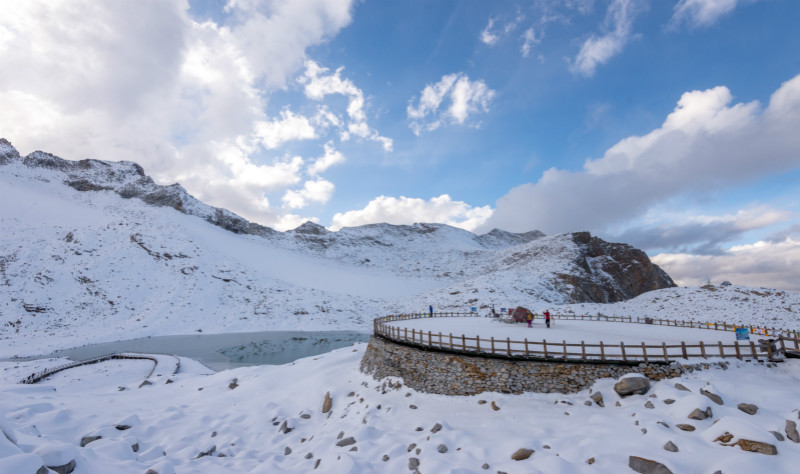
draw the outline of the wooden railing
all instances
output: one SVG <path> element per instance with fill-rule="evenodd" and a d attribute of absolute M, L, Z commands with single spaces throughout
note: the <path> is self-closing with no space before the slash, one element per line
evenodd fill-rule
<path fill-rule="evenodd" d="M 618 344 L 574 342 L 544 340 L 539 341 L 502 339 L 460 336 L 398 327 L 387 323 L 398 321 L 436 317 L 454 317 L 475 316 L 475 313 L 414 313 L 382 317 L 374 320 L 374 334 L 398 342 L 443 351 L 524 359 L 562 360 L 588 362 L 613 362 L 634 363 L 649 362 L 666 363 L 680 359 L 707 358 L 713 357 L 734 358 L 741 360 L 781 360 L 787 349 L 800 351 L 800 339 L 782 336 L 763 344 L 752 341 L 742 344 L 737 341 L 728 344 L 699 342 L 694 344 L 683 342 L 679 344 L 650 344 L 644 343 L 632 344 L 622 341 Z M 659 324 L 633 320 L 629 317 L 610 317 L 608 321 L 649 324 Z M 571 316 L 558 316 L 558 319 L 597 319 L 589 317 Z M 678 321 L 672 326 L 685 327 L 697 327 Z M 732 325 L 718 326 L 713 329 L 729 331 Z"/>
<path fill-rule="evenodd" d="M 19 382 L 21 384 L 34 384 L 56 373 L 69 369 L 81 366 L 94 364 L 110 360 L 134 359 L 135 360 L 150 360 L 155 364 L 145 379 L 149 378 L 154 371 L 158 363 L 158 359 L 151 355 L 131 353 L 115 353 L 80 361 L 76 361 L 45 369 L 30 375 Z"/>

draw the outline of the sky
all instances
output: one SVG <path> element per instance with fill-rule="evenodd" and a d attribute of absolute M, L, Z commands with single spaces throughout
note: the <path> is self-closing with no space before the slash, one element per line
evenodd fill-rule
<path fill-rule="evenodd" d="M 723 281 L 800 291 L 800 55 L 800 2 L 789 0 L 549 0 L 515 1 L 183 0 L 94 1 L 0 0 L 0 134 L 25 154 L 41 149 L 68 159 L 135 160 L 160 184 L 180 183 L 198 199 L 283 231 L 310 220 L 332 229 L 374 223 L 441 222 L 481 234 L 495 228 L 516 232 L 540 230 L 548 234 L 587 230 L 606 240 L 628 243 L 642 249 L 682 285 Z"/>

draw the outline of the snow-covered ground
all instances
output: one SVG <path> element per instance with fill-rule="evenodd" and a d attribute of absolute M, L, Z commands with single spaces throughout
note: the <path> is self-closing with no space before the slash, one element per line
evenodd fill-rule
<path fill-rule="evenodd" d="M 685 374 L 682 378 L 655 382 L 648 393 L 620 399 L 613 390 L 614 379 L 599 380 L 591 390 L 602 393 L 605 407 L 587 403 L 590 391 L 569 395 L 528 393 L 521 395 L 490 393 L 461 397 L 423 394 L 403 386 L 400 380 L 377 381 L 357 370 L 366 345 L 362 344 L 284 365 L 242 368 L 203 376 L 187 363 L 171 381 L 137 388 L 148 368 L 135 361 L 93 365 L 63 373 L 38 385 L 15 385 L 16 380 L 50 362 L 0 363 L 0 424 L 8 437 L 0 436 L 0 473 L 33 472 L 29 468 L 46 457 L 76 460 L 76 474 L 110 472 L 206 473 L 325 472 L 331 473 L 408 472 L 411 458 L 419 461 L 418 471 L 433 473 L 629 473 L 628 456 L 638 456 L 659 461 L 675 473 L 794 473 L 800 461 L 800 445 L 785 438 L 786 420 L 799 421 L 796 388 L 800 382 L 800 365 L 796 360 L 769 367 L 755 363 L 733 362 L 729 370 L 713 369 Z M 727 444 L 744 439 L 775 445 L 778 455 L 751 453 L 715 440 L 728 432 L 734 436 Z M 712 408 L 713 418 L 699 421 L 687 418 L 694 409 Z M 510 456 L 521 447 L 535 450 L 529 459 L 514 462 Z M 702 388 L 722 396 L 724 405 L 718 405 L 699 393 Z M 330 416 L 321 412 L 325 392 L 330 392 L 333 402 Z M 739 403 L 757 404 L 758 412 L 750 416 L 736 408 Z M 80 448 L 82 438 L 90 436 L 103 437 Z M 696 431 L 682 431 L 677 424 L 693 425 Z M 674 453 L 663 448 L 670 441 L 679 449 Z M 676 382 L 685 385 L 690 391 L 676 389 Z M 291 431 L 283 433 L 280 429 L 284 421 Z"/>

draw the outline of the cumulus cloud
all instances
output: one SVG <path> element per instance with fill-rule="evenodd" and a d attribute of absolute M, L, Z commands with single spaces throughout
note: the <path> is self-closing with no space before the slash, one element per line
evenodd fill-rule
<path fill-rule="evenodd" d="M 392 139 L 382 136 L 368 125 L 365 110 L 365 100 L 363 92 L 348 79 L 344 79 L 340 76 L 344 68 L 339 68 L 332 74 L 328 74 L 329 69 L 319 66 L 315 61 L 307 60 L 304 74 L 298 79 L 299 83 L 304 85 L 304 92 L 306 96 L 314 100 L 322 100 L 329 95 L 343 95 L 348 97 L 349 101 L 347 109 L 348 120 L 345 128 L 341 130 L 341 139 L 345 141 L 354 136 L 364 139 L 373 140 L 381 143 L 385 151 L 392 151 L 393 145 Z M 330 125 L 344 122 L 338 119 L 334 120 L 328 116 Z"/>
<path fill-rule="evenodd" d="M 482 80 L 470 81 L 468 76 L 462 73 L 455 73 L 443 76 L 439 82 L 426 85 L 420 95 L 417 105 L 413 104 L 416 98 L 410 100 L 407 109 L 407 116 L 411 120 L 410 127 L 415 134 L 419 136 L 422 131 L 432 131 L 444 124 L 453 124 L 464 125 L 470 116 L 482 112 L 488 112 L 488 105 L 497 92 L 488 87 Z"/>
<path fill-rule="evenodd" d="M 760 241 L 753 244 L 734 246 L 717 255 L 695 255 L 683 253 L 667 253 L 654 256 L 651 260 L 669 273 L 678 284 L 688 286 L 702 285 L 708 281 L 717 284 L 725 280 L 741 285 L 777 288 L 793 291 L 800 291 L 800 273 L 796 271 L 800 262 L 800 236 L 796 235 L 777 242 Z"/>
<path fill-rule="evenodd" d="M 672 18 L 670 21 L 670 26 L 676 26 L 684 22 L 693 27 L 702 27 L 712 25 L 721 17 L 733 11 L 741 1 L 737 0 L 681 0 L 675 5 Z"/>
<path fill-rule="evenodd" d="M 644 135 L 625 138 L 607 150 L 602 158 L 586 160 L 582 171 L 569 171 L 552 168 L 544 172 L 538 182 L 519 185 L 497 201 L 496 210 L 484 228 L 498 227 L 513 231 L 537 229 L 550 233 L 589 229 L 599 232 L 642 217 L 652 208 L 669 199 L 679 197 L 685 200 L 702 195 L 709 189 L 722 189 L 729 186 L 796 169 L 800 164 L 800 74 L 781 85 L 764 109 L 758 102 L 732 104 L 732 94 L 724 87 L 685 93 L 660 127 Z"/>
<path fill-rule="evenodd" d="M 445 223 L 452 226 L 472 231 L 483 224 L 492 215 L 492 210 L 489 206 L 473 207 L 461 201 L 453 201 L 447 193 L 427 201 L 417 198 L 379 196 L 368 203 L 364 209 L 335 214 L 332 220 L 331 229 L 337 230 L 343 227 L 351 227 L 375 223 L 388 223 L 398 225 L 431 222 Z"/>
<path fill-rule="evenodd" d="M 312 176 L 317 175 L 325 171 L 332 166 L 344 162 L 345 158 L 343 154 L 335 149 L 332 143 L 330 141 L 324 145 L 324 155 L 316 160 L 308 169 L 308 174 Z"/>
<path fill-rule="evenodd" d="M 484 30 L 481 31 L 480 38 L 481 41 L 486 44 L 492 46 L 497 43 L 500 38 L 497 34 L 492 33 L 492 29 L 494 28 L 495 18 L 490 18 L 487 25 Z"/>
<path fill-rule="evenodd" d="M 24 154 L 39 148 L 73 159 L 88 158 L 137 161 L 160 183 L 180 182 L 193 194 L 211 204 L 228 208 L 248 218 L 270 225 L 280 221 L 279 211 L 271 208 L 265 193 L 281 191 L 300 182 L 304 159 L 292 156 L 265 156 L 264 149 L 274 149 L 289 141 L 318 137 L 336 122 L 330 111 L 321 106 L 316 117 L 307 118 L 285 110 L 272 119 L 264 113 L 270 93 L 283 88 L 304 65 L 306 48 L 326 40 L 351 22 L 352 0 L 301 0 L 281 3 L 263 0 L 228 1 L 225 22 L 197 21 L 190 17 L 186 0 L 144 0 L 136 2 L 119 2 L 29 0 L 5 4 L 0 19 L 0 61 L 12 74 L 0 74 L 0 129 Z"/>
<path fill-rule="evenodd" d="M 290 209 L 299 209 L 305 207 L 311 202 L 315 202 L 324 203 L 330 200 L 333 194 L 335 187 L 332 183 L 321 178 L 318 178 L 312 181 L 306 181 L 302 189 L 298 190 L 290 190 L 286 192 L 282 199 L 284 206 Z"/>
<path fill-rule="evenodd" d="M 604 23 L 601 28 L 606 32 L 599 36 L 593 35 L 584 41 L 575 59 L 570 62 L 570 68 L 573 73 L 589 77 L 593 76 L 597 67 L 607 62 L 613 57 L 620 53 L 631 37 L 631 32 L 633 21 L 642 8 L 640 0 L 615 0 L 609 5 Z"/>
<path fill-rule="evenodd" d="M 543 38 L 543 34 L 539 32 L 538 36 L 534 27 L 530 27 L 523 33 L 522 37 L 523 43 L 521 47 L 521 50 L 523 57 L 528 57 L 533 49 L 536 45 L 540 44 Z"/>

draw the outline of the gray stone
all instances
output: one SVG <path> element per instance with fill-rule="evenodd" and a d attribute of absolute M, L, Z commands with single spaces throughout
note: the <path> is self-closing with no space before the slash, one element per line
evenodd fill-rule
<path fill-rule="evenodd" d="M 322 413 L 327 413 L 331 410 L 332 406 L 332 400 L 330 394 L 330 392 L 326 392 L 323 402 L 322 407 Z"/>
<path fill-rule="evenodd" d="M 798 434 L 796 422 L 787 419 L 785 427 L 785 431 L 788 438 L 795 443 L 800 443 L 800 434 Z"/>
<path fill-rule="evenodd" d="M 785 439 L 783 435 L 776 431 L 770 431 L 771 434 L 779 441 L 784 441 Z"/>
<path fill-rule="evenodd" d="M 482 465 L 482 469 L 487 470 L 490 468 L 490 467 L 488 463 L 485 463 Z"/>
<path fill-rule="evenodd" d="M 410 459 L 409 457 L 408 468 L 410 470 L 415 470 L 420 466 L 420 462 L 418 458 L 412 457 Z"/>
<path fill-rule="evenodd" d="M 47 466 L 49 469 L 54 471 L 59 474 L 69 474 L 73 472 L 76 466 L 75 460 L 71 460 L 70 462 L 64 465 L 56 466 Z"/>
<path fill-rule="evenodd" d="M 615 392 L 622 397 L 625 397 L 636 394 L 642 395 L 648 392 L 650 385 L 650 380 L 641 376 L 630 376 L 628 377 L 624 377 L 617 382 L 614 387 Z"/>
<path fill-rule="evenodd" d="M 758 411 L 758 407 L 757 406 L 753 404 L 743 403 L 739 403 L 737 406 L 738 409 L 747 414 L 751 415 L 755 415 Z"/>
<path fill-rule="evenodd" d="M 710 407 L 707 407 L 705 411 L 706 418 L 713 418 L 713 413 Z"/>
<path fill-rule="evenodd" d="M 448 450 L 447 446 L 444 444 L 440 444 L 437 449 L 439 453 L 446 453 Z"/>
<path fill-rule="evenodd" d="M 587 399 L 584 403 L 584 405 L 589 406 L 591 406 L 592 405 L 592 401 L 588 400 Z"/>
<path fill-rule="evenodd" d="M 390 457 L 388 455 L 384 454 L 382 457 L 382 461 L 386 462 L 386 461 L 390 460 Z"/>
<path fill-rule="evenodd" d="M 724 403 L 722 398 L 718 395 L 704 389 L 700 389 L 700 393 L 708 398 L 718 405 L 723 405 Z"/>
<path fill-rule="evenodd" d="M 436 423 L 431 430 L 432 433 L 436 433 L 440 431 L 442 429 L 442 425 L 440 423 Z"/>
<path fill-rule="evenodd" d="M 140 447 L 138 443 L 136 443 L 131 446 L 133 452 L 135 452 L 135 453 L 139 451 Z"/>
<path fill-rule="evenodd" d="M 410 452 L 416 447 L 416 443 L 410 443 L 407 449 L 408 452 Z"/>
<path fill-rule="evenodd" d="M 278 432 L 283 434 L 287 434 L 292 431 L 293 431 L 293 428 L 288 426 L 288 424 L 287 420 L 284 420 L 280 425 L 278 431 Z"/>
<path fill-rule="evenodd" d="M 302 414 L 301 413 L 300 418 L 305 419 L 310 419 L 311 417 L 311 415 L 309 414 Z"/>
<path fill-rule="evenodd" d="M 317 469 L 319 466 L 321 462 L 321 459 L 317 459 L 314 466 L 314 469 Z"/>
<path fill-rule="evenodd" d="M 635 456 L 629 456 L 629 467 L 640 474 L 674 474 L 666 466 L 656 461 L 651 460 Z"/>
<path fill-rule="evenodd" d="M 703 411 L 698 408 L 691 412 L 688 416 L 688 418 L 696 420 L 703 420 L 707 418 L 708 418 L 707 413 L 706 411 Z"/>
<path fill-rule="evenodd" d="M 352 445 L 356 443 L 356 441 L 353 437 L 349 437 L 339 440 L 336 444 L 336 446 L 340 447 L 344 447 Z"/>
<path fill-rule="evenodd" d="M 291 454 L 292 452 L 291 448 L 287 446 L 284 450 L 284 456 L 287 456 Z"/>
<path fill-rule="evenodd" d="M 86 436 L 81 439 L 80 446 L 84 447 L 90 443 L 103 438 L 99 435 L 96 436 Z"/>
<path fill-rule="evenodd" d="M 662 401 L 664 402 L 662 403 L 668 404 L 666 405 L 670 405 L 676 402 L 675 401 L 674 399 L 666 399 Z"/>
<path fill-rule="evenodd" d="M 604 407 L 604 400 L 601 392 L 597 391 L 599 392 L 594 392 L 590 397 L 598 406 L 603 407 Z"/>
<path fill-rule="evenodd" d="M 645 403 L 644 407 L 649 409 L 653 409 L 655 408 L 654 404 L 650 401 L 649 400 Z"/>
<path fill-rule="evenodd" d="M 212 455 L 216 450 L 217 449 L 216 444 L 205 451 L 202 451 L 195 456 L 195 460 L 203 457 Z"/>
<path fill-rule="evenodd" d="M 122 431 L 127 430 L 131 428 L 131 425 L 123 424 L 114 425 L 116 426 L 114 427 L 118 430 Z"/>
<path fill-rule="evenodd" d="M 310 452 L 308 453 L 303 457 L 306 459 L 312 459 L 313 457 L 313 453 Z"/>
<path fill-rule="evenodd" d="M 681 430 L 690 432 L 695 431 L 696 428 L 693 425 L 689 424 L 677 424 L 676 426 Z"/>
<path fill-rule="evenodd" d="M 515 452 L 511 455 L 511 459 L 517 461 L 528 459 L 535 451 L 533 449 L 521 448 Z"/>
<path fill-rule="evenodd" d="M 676 389 L 683 391 L 691 392 L 692 391 L 680 383 L 675 383 L 675 385 L 674 385 Z"/>
<path fill-rule="evenodd" d="M 668 451 L 673 452 L 678 452 L 678 448 L 672 441 L 668 441 L 664 446 L 663 448 Z"/>

